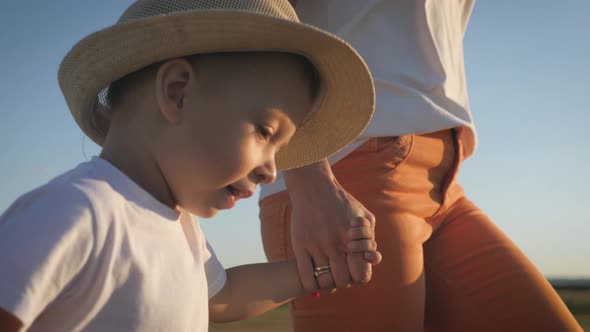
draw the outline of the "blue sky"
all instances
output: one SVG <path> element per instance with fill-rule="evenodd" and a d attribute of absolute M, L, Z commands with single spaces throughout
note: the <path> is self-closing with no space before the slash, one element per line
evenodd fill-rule
<path fill-rule="evenodd" d="M 556 277 L 590 277 L 590 173 L 589 98 L 590 62 L 590 2 L 583 0 L 535 0 L 505 1 L 481 1 L 476 4 L 465 40 L 466 64 L 471 105 L 479 135 L 479 146 L 475 155 L 464 163 L 460 179 L 469 195 L 516 243 L 546 275 Z M 87 1 L 38 1 L 21 0 L 7 2 L 0 13 L 0 104 L 0 211 L 4 211 L 15 198 L 98 153 L 100 149 L 85 138 L 72 119 L 57 84 L 57 69 L 62 58 L 73 44 L 89 33 L 111 24 L 131 2 L 119 0 Z M 203 228 L 225 266 L 264 261 L 260 237 L 257 200 L 252 198 L 210 220 L 203 220 Z"/>

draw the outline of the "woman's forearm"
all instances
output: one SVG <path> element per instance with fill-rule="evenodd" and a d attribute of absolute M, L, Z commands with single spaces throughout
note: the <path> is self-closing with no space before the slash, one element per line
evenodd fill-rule
<path fill-rule="evenodd" d="M 250 318 L 266 312 L 304 293 L 297 271 L 297 266 L 294 260 L 281 262 L 244 265 L 231 268 L 227 270 L 227 281 L 223 289 L 209 301 L 210 321 L 219 322 L 226 322 Z"/>
<path fill-rule="evenodd" d="M 337 182 L 331 169 L 331 167 L 326 158 L 313 164 L 283 172 L 287 189 L 292 196 L 308 196 L 308 195 L 329 187 L 334 187 Z"/>

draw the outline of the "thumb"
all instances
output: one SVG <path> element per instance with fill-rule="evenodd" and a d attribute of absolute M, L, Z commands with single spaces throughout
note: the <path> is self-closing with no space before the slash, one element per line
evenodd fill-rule
<path fill-rule="evenodd" d="M 382 254 L 378 251 L 369 251 L 363 253 L 365 260 L 366 260 L 373 265 L 377 265 L 381 262 L 382 258 Z"/>

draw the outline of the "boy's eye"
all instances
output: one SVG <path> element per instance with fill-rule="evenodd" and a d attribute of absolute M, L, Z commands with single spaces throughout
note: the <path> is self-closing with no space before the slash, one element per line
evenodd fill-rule
<path fill-rule="evenodd" d="M 258 133 L 262 139 L 263 138 L 265 140 L 270 140 L 270 139 L 272 136 L 272 131 L 268 128 L 265 126 L 260 126 L 260 124 L 257 128 Z"/>

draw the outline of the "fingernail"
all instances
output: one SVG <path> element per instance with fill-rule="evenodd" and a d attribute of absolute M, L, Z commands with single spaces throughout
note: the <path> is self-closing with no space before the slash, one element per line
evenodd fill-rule
<path fill-rule="evenodd" d="M 318 298 L 320 298 L 320 293 L 318 292 L 314 292 L 312 295 L 313 297 L 317 299 Z"/>

